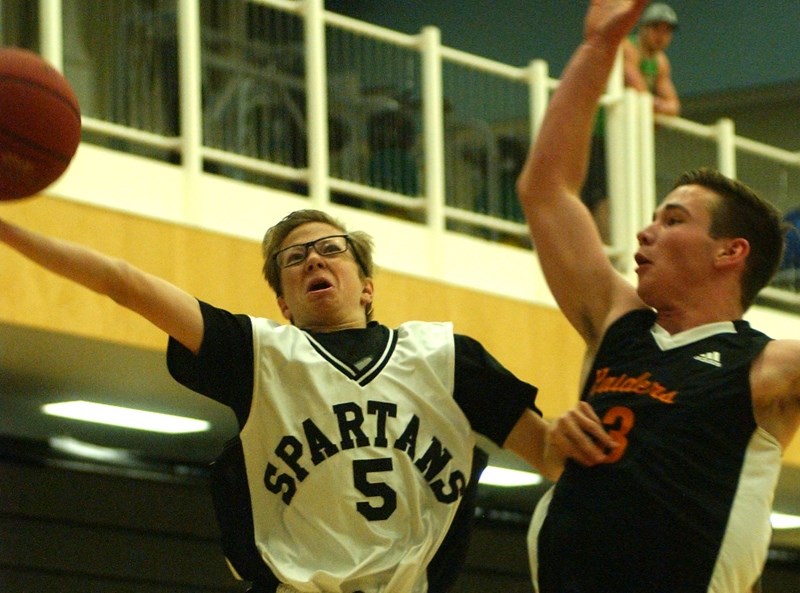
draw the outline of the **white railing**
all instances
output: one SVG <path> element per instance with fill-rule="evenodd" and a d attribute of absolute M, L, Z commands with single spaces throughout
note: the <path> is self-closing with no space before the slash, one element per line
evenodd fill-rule
<path fill-rule="evenodd" d="M 307 187 L 307 198 L 314 207 L 326 207 L 336 195 L 348 195 L 366 205 L 387 206 L 426 226 L 436 236 L 458 222 L 483 231 L 482 237 L 507 236 L 528 237 L 521 219 L 479 209 L 469 202 L 450 205 L 448 195 L 460 170 L 451 166 L 453 148 L 463 129 L 453 134 L 448 112 L 464 98 L 445 95 L 446 72 L 476 71 L 496 84 L 526 87 L 527 101 L 505 107 L 508 113 L 490 113 L 482 123 L 486 139 L 481 164 L 487 191 L 497 192 L 497 154 L 492 143 L 503 128 L 525 129 L 525 141 L 533 139 L 557 80 L 549 76 L 547 64 L 537 59 L 525 68 L 517 68 L 443 46 L 437 28 L 428 26 L 416 35 L 403 34 L 324 10 L 323 0 L 249 0 L 252 4 L 290 15 L 302 24 L 302 77 L 288 81 L 304 95 L 304 104 L 294 107 L 302 121 L 304 157 L 300 162 L 283 162 L 226 146 L 209 146 L 206 127 L 210 125 L 203 96 L 211 87 L 209 68 L 233 68 L 230 56 L 213 56 L 205 46 L 200 0 L 176 0 L 174 20 L 179 78 L 170 82 L 179 86 L 179 133 L 140 129 L 125 122 L 114 121 L 102 113 L 84 115 L 84 130 L 97 138 L 108 138 L 179 155 L 179 164 L 185 176 L 182 210 L 191 222 L 197 181 L 209 164 L 253 173 Z M 416 193 L 406 194 L 377 186 L 360 173 L 353 175 L 332 170 L 329 119 L 339 109 L 349 108 L 352 121 L 364 122 L 366 78 L 379 78 L 381 64 L 363 66 L 355 95 L 346 95 L 332 107 L 327 35 L 334 32 L 408 52 L 414 63 L 409 80 L 393 81 L 398 87 L 406 84 L 419 98 L 413 116 L 419 118 L 418 166 L 423 182 Z M 736 177 L 739 154 L 753 154 L 779 166 L 800 171 L 800 155 L 735 135 L 734 122 L 725 119 L 708 126 L 680 118 L 653 117 L 651 97 L 623 89 L 620 67 L 616 68 L 603 101 L 608 113 L 609 180 L 612 220 L 609 254 L 624 273 L 632 263 L 636 230 L 647 223 L 655 206 L 657 181 L 668 174 L 657 160 L 656 128 L 716 146 L 714 162 L 705 163 Z M 39 50 L 55 65 L 64 65 L 64 28 L 61 0 L 40 0 Z M 254 87 L 254 98 L 263 98 L 265 88 L 257 85 L 280 73 L 263 71 L 245 61 L 237 75 Z M 233 97 L 246 87 L 232 77 L 226 87 Z M 364 146 L 349 147 L 351 160 L 359 161 Z M 88 0 L 84 9 L 91 12 L 98 5 Z M 488 203 L 510 199 L 496 194 Z M 461 115 L 461 123 L 476 114 Z M 355 98 L 363 103 L 347 106 Z M 365 58 L 354 54 L 354 63 Z M 360 160 L 353 170 L 364 168 Z M 363 130 L 355 134 L 363 140 Z"/>

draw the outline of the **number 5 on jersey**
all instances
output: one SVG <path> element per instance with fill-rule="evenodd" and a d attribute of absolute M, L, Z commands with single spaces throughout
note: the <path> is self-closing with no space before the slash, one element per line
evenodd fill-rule
<path fill-rule="evenodd" d="M 373 505 L 368 501 L 361 501 L 356 504 L 357 511 L 370 521 L 376 521 L 388 519 L 397 508 L 397 493 L 383 481 L 369 481 L 369 474 L 392 471 L 393 466 L 391 458 L 353 460 L 353 473 L 354 485 L 357 490 L 369 498 L 379 498 L 383 502 L 378 505 Z"/>

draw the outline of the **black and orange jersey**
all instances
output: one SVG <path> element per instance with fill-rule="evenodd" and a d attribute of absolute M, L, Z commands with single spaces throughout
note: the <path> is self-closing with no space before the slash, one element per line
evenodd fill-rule
<path fill-rule="evenodd" d="M 532 567 L 540 592 L 688 593 L 746 591 L 756 581 L 766 559 L 770 534 L 769 513 L 781 463 L 781 447 L 769 433 L 757 427 L 753 414 L 749 378 L 751 365 L 770 339 L 743 321 L 713 323 L 671 336 L 655 324 L 655 314 L 647 309 L 630 312 L 609 327 L 582 392 L 619 445 L 608 463 L 588 469 L 570 462 L 556 486 L 544 497 L 536 511 L 529 536 Z"/>

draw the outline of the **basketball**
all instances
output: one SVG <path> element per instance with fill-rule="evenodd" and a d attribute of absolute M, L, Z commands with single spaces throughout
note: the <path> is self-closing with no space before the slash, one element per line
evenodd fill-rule
<path fill-rule="evenodd" d="M 66 78 L 35 52 L 18 48 L 0 48 L 0 200 L 11 200 L 32 196 L 49 186 L 62 175 L 70 163 L 80 142 L 81 128 L 80 108 L 74 91 Z"/>

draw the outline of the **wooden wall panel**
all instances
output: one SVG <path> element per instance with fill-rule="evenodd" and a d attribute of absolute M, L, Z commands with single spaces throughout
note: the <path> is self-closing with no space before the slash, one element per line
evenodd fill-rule
<path fill-rule="evenodd" d="M 1 205 L 0 216 L 35 230 L 87 245 L 120 258 L 173 282 L 200 298 L 231 310 L 282 320 L 274 296 L 260 273 L 262 264 L 259 243 L 50 198 L 41 197 Z M 583 348 L 581 340 L 557 310 L 384 270 L 376 271 L 376 318 L 390 326 L 411 319 L 453 321 L 456 331 L 478 338 L 502 363 L 524 379 L 540 387 L 540 407 L 551 417 L 573 404 L 577 396 L 578 377 Z M 0 245 L 0 321 L 7 322 L 161 350 L 165 337 L 143 320 L 106 299 L 47 273 Z"/>
<path fill-rule="evenodd" d="M 231 310 L 282 320 L 274 296 L 261 275 L 260 243 L 46 197 L 32 199 L 0 204 L 0 216 L 41 232 L 76 241 L 127 260 L 140 267 L 173 282 L 202 299 Z M 520 377 L 540 387 L 539 404 L 546 417 L 554 417 L 576 403 L 584 344 L 559 311 L 551 308 L 379 269 L 376 273 L 376 318 L 390 326 L 412 319 L 453 321 L 456 331 L 478 338 L 499 360 Z M 106 299 L 47 273 L 0 245 L 0 321 L 111 341 L 162 351 L 166 338 L 142 319 Z M 795 439 L 783 456 L 788 464 L 800 465 L 800 439 Z"/>
<path fill-rule="evenodd" d="M 279 315 L 268 287 L 260 278 L 260 256 L 257 244 L 220 235 L 60 200 L 40 197 L 2 205 L 0 216 L 32 229 L 89 246 L 110 255 L 123 258 L 147 271 L 171 281 L 199 297 L 235 310 L 274 316 Z M 4 290 L 0 292 L 0 320 L 158 349 L 163 348 L 164 336 L 141 319 L 110 301 L 38 268 L 7 249 L 0 248 L 0 271 Z"/>

